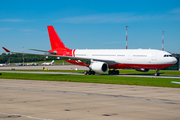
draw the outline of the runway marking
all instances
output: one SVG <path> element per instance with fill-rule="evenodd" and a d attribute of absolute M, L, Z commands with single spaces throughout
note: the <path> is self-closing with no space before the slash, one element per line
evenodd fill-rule
<path fill-rule="evenodd" d="M 174 104 L 180 104 L 180 101 L 175 100 L 161 99 L 150 98 L 140 97 L 129 96 L 119 95 L 102 94 L 94 93 L 77 92 L 69 91 L 59 91 L 51 90 L 35 89 L 23 88 L 7 87 L 0 87 L 0 89 L 16 90 L 22 91 L 37 92 L 53 93 L 62 94 L 76 95 L 87 96 L 99 97 L 114 98 L 120 99 L 135 100 L 142 101 L 155 102 L 159 103 Z"/>
<path fill-rule="evenodd" d="M 180 84 L 180 82 L 171 81 L 171 83 Z"/>
<path fill-rule="evenodd" d="M 20 117 L 24 117 L 33 119 L 46 120 L 54 120 L 52 119 L 47 119 L 35 117 L 25 115 L 17 114 L 12 114 L 4 113 L 0 112 L 0 114 L 2 114 L 12 116 L 12 115 L 15 116 Z"/>

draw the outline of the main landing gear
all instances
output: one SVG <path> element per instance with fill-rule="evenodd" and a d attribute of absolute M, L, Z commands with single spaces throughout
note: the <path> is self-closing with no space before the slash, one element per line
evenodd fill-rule
<path fill-rule="evenodd" d="M 112 70 L 109 70 L 108 73 L 110 75 L 118 75 L 119 74 L 119 70 L 114 70 L 116 69 Z M 94 71 L 90 69 L 89 70 L 85 70 L 84 73 L 86 75 L 95 75 L 95 71 Z"/>
<path fill-rule="evenodd" d="M 95 75 L 95 71 L 89 70 L 87 71 L 86 69 L 84 72 L 85 75 Z"/>
<path fill-rule="evenodd" d="M 119 74 L 119 70 L 117 70 L 113 69 L 115 70 L 110 70 L 107 72 L 111 75 L 118 75 Z"/>

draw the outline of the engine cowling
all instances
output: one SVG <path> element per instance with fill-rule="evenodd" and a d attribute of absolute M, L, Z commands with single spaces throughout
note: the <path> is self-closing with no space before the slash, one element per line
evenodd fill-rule
<path fill-rule="evenodd" d="M 108 64 L 104 62 L 92 62 L 89 67 L 93 70 L 96 71 L 102 72 L 106 72 L 108 69 Z"/>
<path fill-rule="evenodd" d="M 138 69 L 134 69 L 137 71 L 144 72 L 148 72 L 150 70 L 148 69 L 140 68 Z"/>

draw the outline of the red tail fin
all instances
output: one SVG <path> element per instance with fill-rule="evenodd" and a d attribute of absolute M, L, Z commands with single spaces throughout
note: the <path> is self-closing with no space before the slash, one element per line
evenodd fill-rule
<path fill-rule="evenodd" d="M 53 26 L 47 26 L 50 40 L 52 50 L 49 50 L 49 52 L 56 52 L 57 55 L 69 56 L 73 56 L 73 50 L 70 49 L 66 47 L 63 43 L 54 29 Z"/>
<path fill-rule="evenodd" d="M 54 29 L 53 26 L 47 26 L 50 40 L 52 50 L 54 51 L 54 50 L 58 51 L 56 50 L 65 50 L 69 48 L 65 47 L 65 45 L 63 43 Z"/>

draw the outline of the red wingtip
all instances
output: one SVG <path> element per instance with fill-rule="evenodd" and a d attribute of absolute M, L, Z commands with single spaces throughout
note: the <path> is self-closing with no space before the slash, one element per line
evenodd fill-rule
<path fill-rule="evenodd" d="M 1 47 L 7 52 L 12 52 L 4 47 Z"/>

